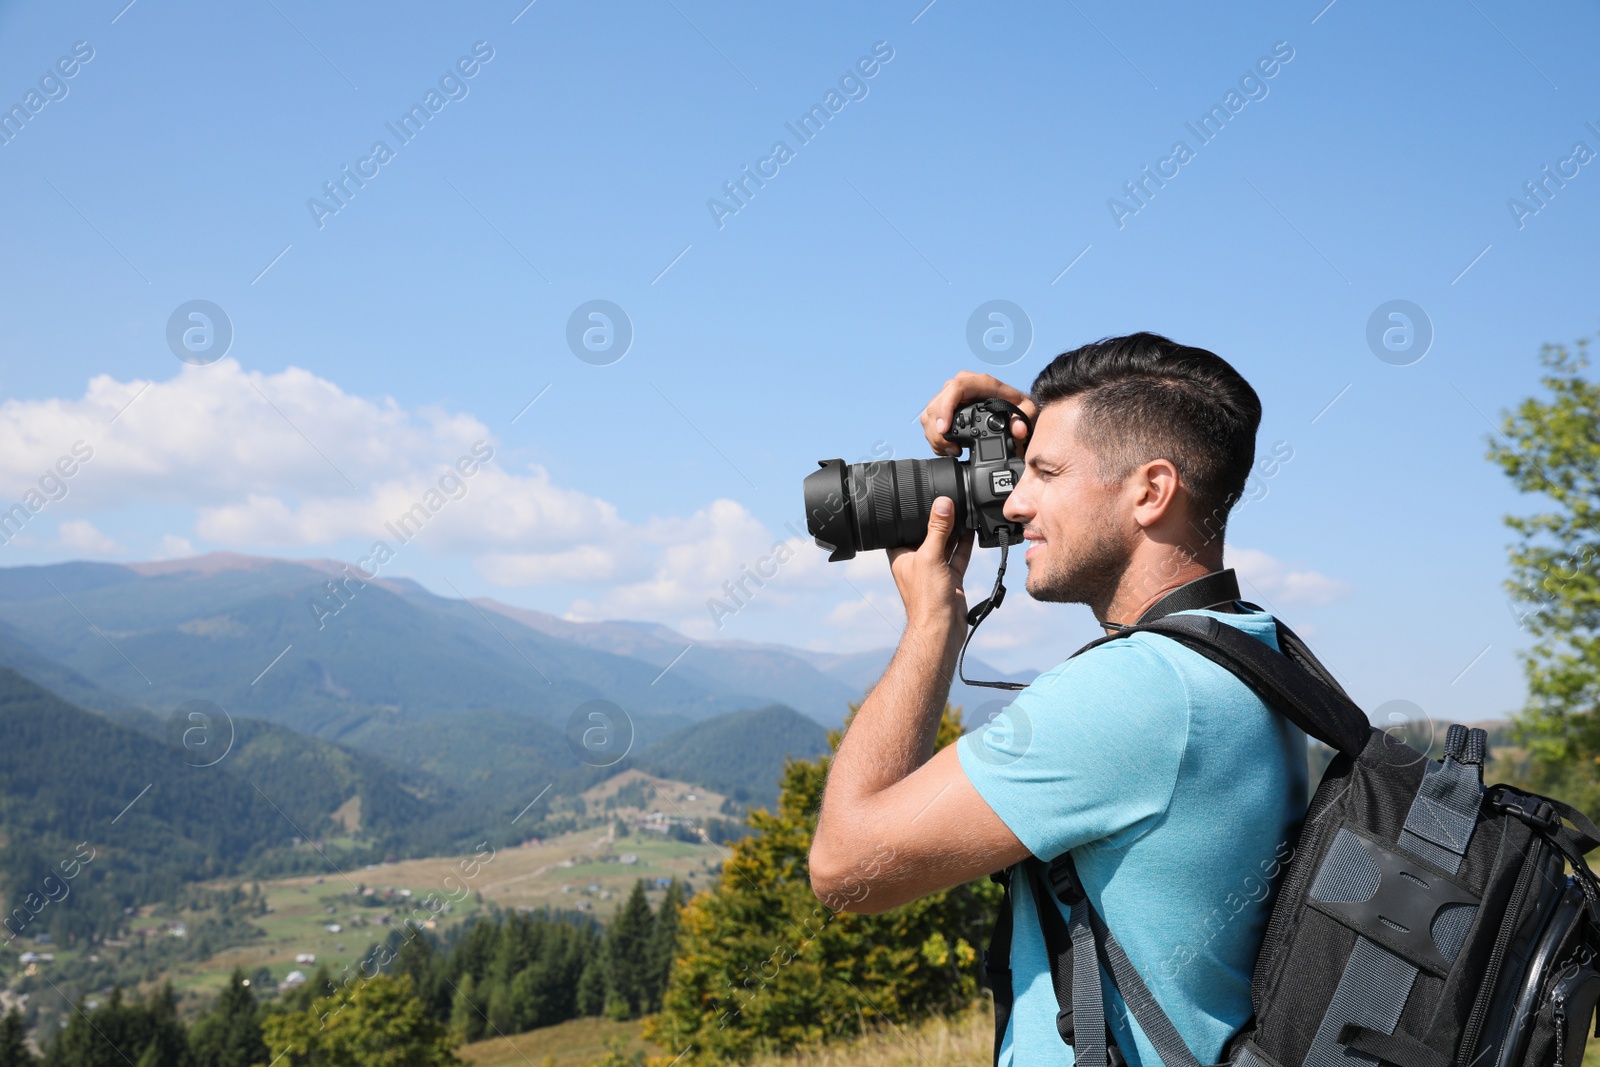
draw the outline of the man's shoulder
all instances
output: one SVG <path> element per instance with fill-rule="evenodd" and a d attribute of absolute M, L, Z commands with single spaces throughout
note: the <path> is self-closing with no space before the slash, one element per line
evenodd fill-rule
<path fill-rule="evenodd" d="M 1037 677 L 1027 690 L 1030 700 L 1052 705 L 1069 705 L 1082 711 L 1098 707 L 1116 711 L 1120 720 L 1169 720 L 1188 716 L 1197 697 L 1203 705 L 1234 703 L 1234 697 L 1256 701 L 1254 693 L 1227 670 L 1169 637 L 1142 631 L 1101 644 L 1073 656 Z M 1224 613 L 1207 610 L 1192 613 L 1209 615 L 1235 627 L 1276 649 L 1276 620 L 1266 612 Z"/>
<path fill-rule="evenodd" d="M 1070 657 L 1038 677 L 1034 684 L 1047 683 L 1063 677 L 1085 680 L 1122 674 L 1131 670 L 1161 675 L 1167 673 L 1162 666 L 1189 662 L 1189 656 L 1198 656 L 1171 638 L 1149 632 L 1138 632 L 1122 638 L 1111 640 Z M 1227 613 L 1205 609 L 1178 613 L 1210 616 L 1251 635 L 1274 649 L 1278 649 L 1276 619 L 1267 612 Z"/>

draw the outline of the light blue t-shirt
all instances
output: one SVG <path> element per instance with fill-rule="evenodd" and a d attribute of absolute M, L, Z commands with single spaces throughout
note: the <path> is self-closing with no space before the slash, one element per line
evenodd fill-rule
<path fill-rule="evenodd" d="M 1143 632 L 1096 647 L 1040 676 L 985 728 L 971 732 L 958 743 L 959 763 L 980 795 L 1035 856 L 1047 861 L 1070 849 L 1089 898 L 1185 1041 L 1200 1063 L 1217 1063 L 1224 1044 L 1251 1016 L 1250 979 L 1270 911 L 1270 895 L 1286 865 L 1307 806 L 1307 738 L 1229 672 L 1172 640 Z M 1074 1057 L 1056 1030 L 1057 1005 L 1035 907 L 1026 879 L 1015 879 L 1012 960 L 1014 1006 L 998 1064 L 1071 1065 Z M 1131 1067 L 1160 1067 L 1160 1060 L 1101 970 L 1108 1018 Z M 1271 615 L 1204 612 L 1212 616 L 1277 648 Z"/>

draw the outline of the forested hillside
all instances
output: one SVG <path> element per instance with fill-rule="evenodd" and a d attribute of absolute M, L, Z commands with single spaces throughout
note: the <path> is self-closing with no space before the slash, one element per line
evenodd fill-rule
<path fill-rule="evenodd" d="M 50 930 L 69 938 L 118 922 L 124 906 L 173 895 L 183 882 L 229 872 L 272 849 L 289 844 L 296 831 L 244 780 L 213 768 L 198 768 L 185 762 L 185 751 L 68 704 L 10 669 L 0 668 L 0 865 L 11 932 Z M 298 812 L 305 809 L 285 792 L 279 802 Z M 70 908 L 61 904 L 69 893 L 74 898 Z"/>
<path fill-rule="evenodd" d="M 663 777 L 700 784 L 748 805 L 774 806 L 778 797 L 778 787 L 786 758 L 807 759 L 828 752 L 827 733 L 819 724 L 780 704 L 731 714 L 706 722 L 689 725 L 645 749 L 639 756 L 639 765 Z"/>

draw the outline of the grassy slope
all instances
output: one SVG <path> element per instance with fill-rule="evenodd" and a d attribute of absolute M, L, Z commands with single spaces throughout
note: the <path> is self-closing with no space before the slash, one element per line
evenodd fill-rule
<path fill-rule="evenodd" d="M 989 1001 L 985 998 L 963 1014 L 904 1029 L 885 1027 L 855 1040 L 753 1060 L 742 1067 L 988 1067 L 992 1062 L 993 1023 Z M 607 1053 L 605 1042 L 620 1034 L 629 1037 L 628 1049 L 642 1049 L 649 1055 L 660 1055 L 662 1051 L 638 1038 L 640 1024 L 583 1019 L 505 1039 L 499 1038 L 460 1047 L 456 1054 L 471 1067 L 524 1067 L 548 1062 L 548 1067 L 589 1067 Z M 1600 1065 L 1600 1039 L 1590 1038 L 1583 1062 Z"/>
<path fill-rule="evenodd" d="M 608 919 L 638 878 L 678 877 L 699 888 L 709 883 L 723 856 L 715 847 L 672 840 L 642 829 L 620 839 L 611 834 L 611 818 L 639 818 L 645 812 L 625 806 L 611 813 L 606 824 L 536 843 L 520 844 L 515 834 L 492 834 L 495 857 L 482 865 L 476 878 L 463 876 L 459 856 L 444 856 L 259 881 L 273 912 L 252 921 L 267 933 L 263 939 L 221 951 L 207 960 L 179 965 L 168 976 L 194 1007 L 221 990 L 235 965 L 251 973 L 265 965 L 279 981 L 293 969 L 309 974 L 322 962 L 335 971 L 359 958 L 368 945 L 383 938 L 398 918 L 413 911 L 430 892 L 459 895 L 462 887 L 472 892 L 443 919 L 441 930 L 485 911 L 490 902 L 504 909 L 523 907 L 577 908 L 583 901 L 600 920 Z M 657 807 L 701 822 L 717 813 L 723 796 L 689 784 L 650 777 L 631 770 L 583 794 L 593 813 L 602 812 L 604 800 L 630 781 L 641 780 L 657 788 Z M 375 909 L 359 906 L 353 893 L 357 887 L 411 889 L 412 896 Z M 316 965 L 295 964 L 298 953 L 316 954 Z M 231 879 L 212 883 L 215 888 L 251 882 Z M 650 903 L 658 905 L 662 891 L 651 890 Z M 344 927 L 337 935 L 325 929 L 331 922 Z M 638 858 L 633 864 L 617 862 L 627 854 Z M 377 922 L 388 913 L 392 925 Z"/>
<path fill-rule="evenodd" d="M 751 1061 L 747 1067 L 982 1067 L 992 1063 L 993 1024 L 987 999 L 962 1015 L 946 1019 L 935 1019 L 916 1027 L 901 1029 L 886 1027 L 852 1041 Z M 506 1038 L 497 1038 L 461 1047 L 457 1056 L 473 1067 L 524 1067 L 549 1061 L 552 1067 L 587 1067 L 606 1055 L 605 1042 L 621 1034 L 629 1037 L 629 1050 L 640 1049 L 653 1056 L 664 1051 L 639 1039 L 639 1023 L 619 1023 L 595 1019 L 582 1019 Z"/>

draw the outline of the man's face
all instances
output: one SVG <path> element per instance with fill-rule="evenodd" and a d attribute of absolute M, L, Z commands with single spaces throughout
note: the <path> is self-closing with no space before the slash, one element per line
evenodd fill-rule
<path fill-rule="evenodd" d="M 1026 451 L 1026 470 L 1004 506 L 1005 517 L 1025 525 L 1028 594 L 1043 602 L 1107 603 L 1128 563 L 1138 528 L 1122 504 L 1123 486 L 1102 481 L 1097 455 L 1077 436 L 1081 404 L 1077 397 L 1049 404 L 1038 415 Z"/>

